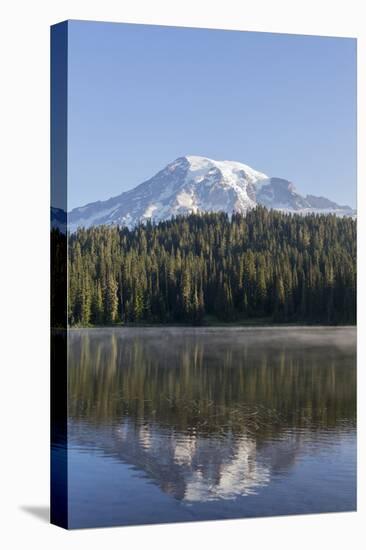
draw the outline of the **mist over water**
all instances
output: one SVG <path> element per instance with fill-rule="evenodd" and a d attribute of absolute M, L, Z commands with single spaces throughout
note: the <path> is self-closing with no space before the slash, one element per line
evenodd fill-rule
<path fill-rule="evenodd" d="M 356 331 L 353 327 L 279 328 L 159 328 L 72 329 L 69 334 L 69 501 L 71 526 L 130 524 L 350 510 L 355 509 L 356 459 Z"/>

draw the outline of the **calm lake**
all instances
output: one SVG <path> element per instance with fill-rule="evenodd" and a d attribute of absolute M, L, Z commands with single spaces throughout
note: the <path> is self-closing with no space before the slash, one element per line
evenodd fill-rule
<path fill-rule="evenodd" d="M 311 513 L 356 510 L 356 331 L 355 327 L 339 328 L 164 328 L 83 329 L 70 331 L 68 347 L 69 427 L 68 479 L 69 489 L 69 525 L 73 528 Z"/>

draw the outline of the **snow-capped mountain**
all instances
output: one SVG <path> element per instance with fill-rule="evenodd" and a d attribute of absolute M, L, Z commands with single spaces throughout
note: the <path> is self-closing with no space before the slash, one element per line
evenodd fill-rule
<path fill-rule="evenodd" d="M 130 190 L 108 200 L 95 202 L 82 207 L 73 209 L 68 215 L 68 227 L 72 231 L 81 226 L 87 227 L 104 224 L 118 224 L 130 227 L 150 219 L 157 222 L 179 215 L 202 212 L 212 212 L 223 211 L 228 213 L 237 212 L 243 213 L 259 204 L 274 209 L 292 212 L 305 213 L 314 211 L 319 212 L 332 212 L 338 215 L 353 216 L 356 212 L 347 206 L 340 206 L 325 198 L 308 195 L 304 197 L 297 192 L 293 184 L 283 179 L 271 177 L 239 162 L 231 161 L 218 161 L 198 156 L 184 156 L 172 162 L 150 179 Z"/>

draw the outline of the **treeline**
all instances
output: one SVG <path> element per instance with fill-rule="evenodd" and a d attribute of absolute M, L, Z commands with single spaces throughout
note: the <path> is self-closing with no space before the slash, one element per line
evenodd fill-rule
<path fill-rule="evenodd" d="M 356 222 L 350 218 L 338 218 L 333 215 L 289 215 L 259 207 L 243 216 L 238 214 L 212 213 L 175 218 L 157 225 L 148 222 L 133 229 L 103 226 L 80 230 L 68 236 L 68 320 L 70 325 L 97 325 L 132 322 L 200 324 L 217 320 L 231 322 L 257 318 L 275 322 L 295 322 L 335 324 L 356 322 Z"/>

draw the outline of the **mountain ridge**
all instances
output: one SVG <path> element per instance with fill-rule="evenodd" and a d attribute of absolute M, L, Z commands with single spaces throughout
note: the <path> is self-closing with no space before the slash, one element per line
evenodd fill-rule
<path fill-rule="evenodd" d="M 81 207 L 75 208 L 68 213 L 68 225 L 71 232 L 81 226 L 86 227 L 105 224 L 110 225 L 123 225 L 131 228 L 148 220 L 159 222 L 177 215 L 186 215 L 191 213 L 224 211 L 228 213 L 237 212 L 244 214 L 259 204 L 272 209 L 303 214 L 312 212 L 327 213 L 334 213 L 339 216 L 355 216 L 355 210 L 348 206 L 340 205 L 325 197 L 311 195 L 301 196 L 293 183 L 283 178 L 271 177 L 243 163 L 235 161 L 219 161 L 195 155 L 188 155 L 175 159 L 152 177 L 133 188 L 107 200 L 89 203 Z"/>

